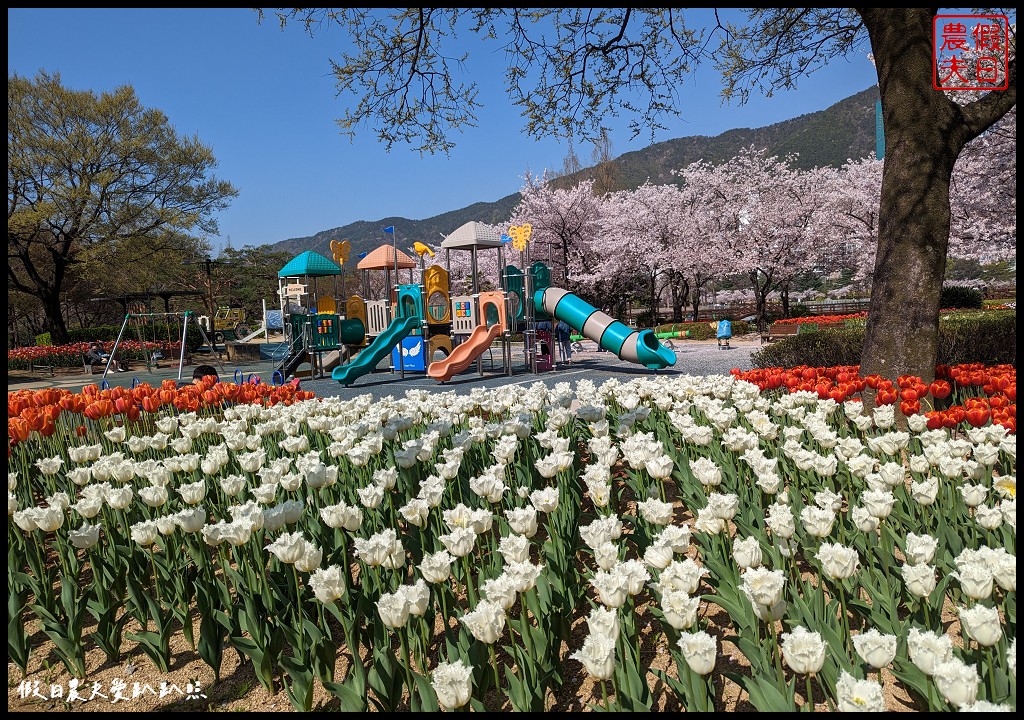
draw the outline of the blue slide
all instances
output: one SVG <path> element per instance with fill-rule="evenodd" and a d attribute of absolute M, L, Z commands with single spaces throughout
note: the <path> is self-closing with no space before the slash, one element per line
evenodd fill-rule
<path fill-rule="evenodd" d="M 602 312 L 569 291 L 554 286 L 536 292 L 534 298 L 535 306 L 555 318 L 564 322 L 585 337 L 596 342 L 603 348 L 615 354 L 621 359 L 640 364 L 652 369 L 661 369 L 675 364 L 676 354 L 660 343 L 650 329 L 636 330 Z"/>
<path fill-rule="evenodd" d="M 396 318 L 384 332 L 379 335 L 350 362 L 333 370 L 332 378 L 347 386 L 363 375 L 373 371 L 383 358 L 391 353 L 392 349 L 414 330 L 421 326 L 422 322 L 420 318 L 413 316 Z"/>

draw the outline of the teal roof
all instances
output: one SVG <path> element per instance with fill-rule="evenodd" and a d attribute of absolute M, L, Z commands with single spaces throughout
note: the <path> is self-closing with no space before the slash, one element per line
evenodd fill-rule
<path fill-rule="evenodd" d="M 341 268 L 331 260 L 313 251 L 307 251 L 294 258 L 279 271 L 279 277 L 288 277 L 311 276 L 309 277 L 341 275 Z"/>

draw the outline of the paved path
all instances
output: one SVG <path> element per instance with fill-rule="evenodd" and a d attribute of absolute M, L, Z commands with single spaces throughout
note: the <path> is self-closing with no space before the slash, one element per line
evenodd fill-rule
<path fill-rule="evenodd" d="M 432 380 L 421 373 L 407 372 L 403 380 L 398 372 L 375 372 L 360 378 L 348 388 L 327 376 L 321 379 L 303 379 L 300 387 L 315 392 L 317 396 L 350 398 L 369 393 L 375 397 L 402 396 L 407 389 L 467 393 L 476 388 L 493 388 L 505 385 L 528 385 L 539 381 L 551 386 L 560 382 L 574 382 L 585 378 L 599 384 L 612 377 L 627 379 L 638 376 L 683 374 L 698 375 L 727 374 L 733 368 L 752 369 L 751 354 L 761 347 L 755 335 L 753 339 L 733 338 L 731 350 L 719 350 L 716 340 L 676 340 L 671 343 L 678 359 L 675 366 L 656 372 L 622 360 L 608 352 L 598 352 L 595 342 L 581 341 L 583 352 L 575 353 L 573 364 L 535 375 L 525 372 L 522 351 L 513 350 L 514 373 L 511 377 L 501 373 L 501 349 L 494 349 L 490 356 L 494 364 L 492 368 L 485 353 L 483 377 L 477 373 L 475 364 L 467 371 L 442 384 Z M 8 376 L 8 389 L 60 387 L 78 392 L 86 385 L 101 382 L 101 373 L 90 376 L 77 372 L 47 377 L 18 372 Z M 135 381 L 158 385 L 165 379 L 177 379 L 177 365 L 148 372 L 143 368 L 137 372 L 111 373 L 106 378 L 110 386 L 131 386 Z M 253 363 L 237 368 L 241 377 L 246 378 L 255 373 L 268 382 L 273 371 L 269 362 Z M 234 380 L 236 367 L 226 364 L 218 368 L 223 380 Z M 192 369 L 191 365 L 183 370 L 183 381 L 190 381 Z"/>

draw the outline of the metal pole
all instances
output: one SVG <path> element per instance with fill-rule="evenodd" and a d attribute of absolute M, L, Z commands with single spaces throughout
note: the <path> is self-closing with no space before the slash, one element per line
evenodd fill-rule
<path fill-rule="evenodd" d="M 102 379 L 105 380 L 107 373 L 108 375 L 109 368 L 115 357 L 118 346 L 123 335 L 130 317 L 130 314 L 126 314 L 123 324 L 110 354 L 106 363 Z"/>
<path fill-rule="evenodd" d="M 472 277 L 474 310 L 477 323 L 475 324 L 479 325 L 485 320 L 481 316 L 481 309 L 479 299 L 479 286 L 477 248 L 474 244 L 471 249 Z M 477 360 L 477 370 L 479 375 L 483 376 L 482 356 L 478 355 Z"/>
<path fill-rule="evenodd" d="M 393 247 L 395 271 L 396 276 L 394 289 L 396 302 L 399 306 L 395 312 L 395 320 L 401 310 L 401 306 L 399 294 L 399 288 L 400 282 L 397 245 L 397 229 L 392 225 Z M 405 378 L 403 349 L 401 339 L 398 344 L 398 353 L 400 372 L 400 380 Z"/>
<path fill-rule="evenodd" d="M 184 361 L 186 344 L 188 322 L 189 318 L 192 314 L 190 311 L 185 311 L 185 315 L 183 324 L 179 362 L 178 378 L 176 379 L 180 382 L 182 378 L 182 373 Z"/>

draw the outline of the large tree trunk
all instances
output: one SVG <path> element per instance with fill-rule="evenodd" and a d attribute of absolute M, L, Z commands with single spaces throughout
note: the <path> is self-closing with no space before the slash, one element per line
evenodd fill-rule
<path fill-rule="evenodd" d="M 45 313 L 45 330 L 50 333 L 52 345 L 63 345 L 69 343 L 69 336 L 65 320 L 62 311 L 59 291 L 54 290 L 49 292 L 40 292 L 39 298 Z"/>
<path fill-rule="evenodd" d="M 679 272 L 673 271 L 672 275 L 671 290 L 672 310 L 673 308 L 672 322 L 679 323 L 683 321 L 683 307 L 689 293 L 689 283 Z"/>
<path fill-rule="evenodd" d="M 657 323 L 658 300 L 656 292 L 656 281 L 657 273 L 653 272 L 651 275 L 650 284 L 650 319 L 651 327 L 653 328 L 657 326 L 658 322 Z"/>
<path fill-rule="evenodd" d="M 959 108 L 948 101 L 942 92 L 932 89 L 932 12 L 924 9 L 860 10 L 870 34 L 878 75 L 886 142 L 879 217 L 879 234 L 861 368 L 861 375 L 878 374 L 893 380 L 904 374 L 921 376 L 928 383 L 934 376 L 937 352 L 940 295 L 945 270 L 950 224 L 949 186 L 953 165 L 965 142 Z"/>
<path fill-rule="evenodd" d="M 755 312 L 758 331 L 762 333 L 767 329 L 767 298 L 772 286 L 770 275 L 766 276 L 766 281 L 763 285 L 759 282 L 761 274 L 761 270 L 754 270 L 747 274 L 752 283 L 753 290 L 755 294 Z"/>
<path fill-rule="evenodd" d="M 790 318 L 789 285 L 787 282 L 780 290 L 780 297 L 782 308 L 783 318 Z"/>

